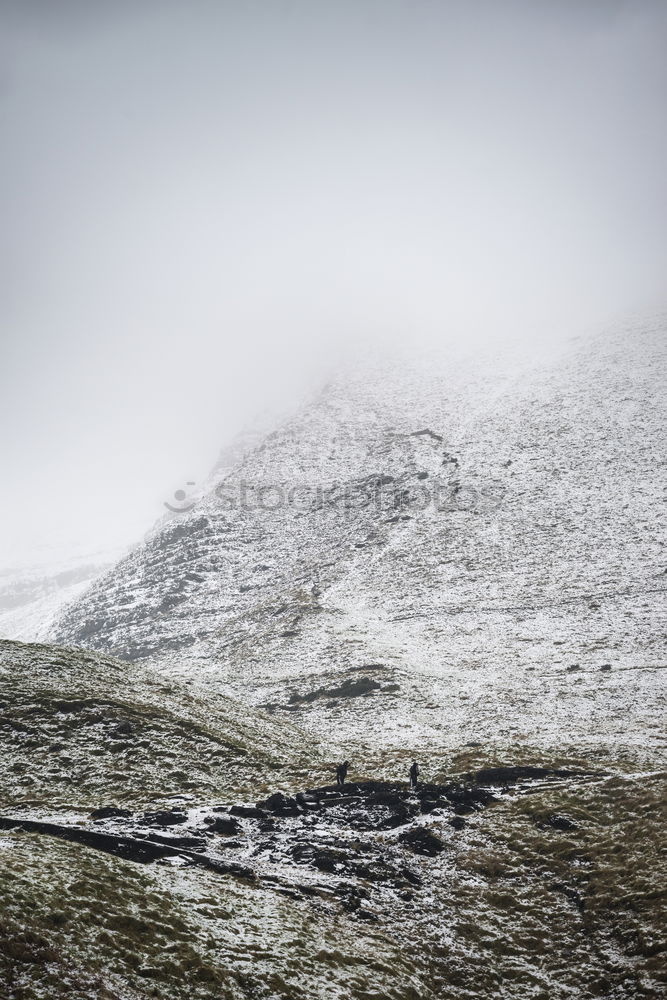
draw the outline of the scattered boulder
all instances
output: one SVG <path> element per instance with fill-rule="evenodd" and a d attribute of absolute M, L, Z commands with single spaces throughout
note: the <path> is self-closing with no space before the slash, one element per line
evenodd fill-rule
<path fill-rule="evenodd" d="M 478 787 L 474 785 L 453 785 L 442 788 L 442 793 L 447 801 L 454 805 L 454 810 L 458 815 L 466 814 L 481 809 L 495 801 L 494 795 L 487 789 Z"/>
<path fill-rule="evenodd" d="M 234 817 L 228 816 L 218 816 L 214 817 L 210 816 L 203 820 L 211 832 L 223 834 L 228 836 L 237 834 L 240 829 L 240 824 Z"/>
<path fill-rule="evenodd" d="M 318 799 L 303 792 L 298 792 L 295 797 L 298 804 L 303 810 L 314 810 L 316 811 L 320 809 L 320 803 Z"/>
<path fill-rule="evenodd" d="M 399 835 L 399 841 L 416 853 L 428 856 L 435 856 L 444 850 L 445 844 L 439 837 L 426 827 L 418 826 Z"/>
<path fill-rule="evenodd" d="M 286 796 L 280 792 L 276 792 L 269 796 L 266 800 L 257 803 L 257 809 L 268 811 L 274 815 L 299 815 L 299 810 L 296 799 Z"/>
<path fill-rule="evenodd" d="M 295 845 L 291 850 L 291 855 L 298 864 L 308 864 L 322 871 L 330 874 L 345 867 L 347 857 L 340 851 L 326 847 L 306 843 Z"/>
<path fill-rule="evenodd" d="M 146 825 L 155 826 L 167 826 L 181 824 L 186 822 L 187 816 L 184 812 L 173 810 L 161 810 L 153 812 L 148 812 L 144 813 L 141 821 Z"/>
<path fill-rule="evenodd" d="M 78 701 L 63 701 L 55 702 L 54 707 L 57 712 L 64 714 L 75 714 L 83 711 L 86 707 L 86 702 L 80 700 Z"/>
<path fill-rule="evenodd" d="M 547 826 L 560 831 L 570 831 L 579 829 L 578 825 L 572 820 L 565 816 L 558 814 L 550 814 L 543 823 L 539 824 L 543 827 Z"/>
<path fill-rule="evenodd" d="M 448 821 L 450 826 L 457 831 L 461 830 L 465 827 L 466 823 L 465 819 L 461 815 L 456 815 Z"/>
<path fill-rule="evenodd" d="M 91 819 L 96 820 L 102 820 L 110 818 L 130 818 L 133 813 L 129 810 L 112 806 L 108 806 L 106 807 L 101 807 L 94 810 L 89 814 Z"/>
<path fill-rule="evenodd" d="M 237 816 L 249 818 L 262 818 L 266 816 L 265 810 L 256 806 L 238 804 L 230 807 L 230 814 L 233 816 Z"/>
<path fill-rule="evenodd" d="M 320 688 L 302 695 L 294 692 L 289 699 L 289 704 L 309 703 L 322 698 L 348 698 L 364 696 L 370 694 L 374 691 L 381 689 L 381 683 L 371 678 L 363 676 L 358 678 L 347 678 L 340 686 L 328 689 Z"/>

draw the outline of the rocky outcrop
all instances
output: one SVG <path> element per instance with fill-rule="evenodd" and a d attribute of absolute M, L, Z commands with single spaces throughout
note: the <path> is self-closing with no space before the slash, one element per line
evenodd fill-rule
<path fill-rule="evenodd" d="M 289 699 L 289 704 L 309 703 L 319 699 L 354 698 L 368 695 L 375 691 L 382 691 L 382 686 L 379 682 L 372 678 L 362 676 L 358 678 L 351 678 L 344 681 L 341 685 L 327 689 L 322 687 L 304 694 L 293 693 Z"/>

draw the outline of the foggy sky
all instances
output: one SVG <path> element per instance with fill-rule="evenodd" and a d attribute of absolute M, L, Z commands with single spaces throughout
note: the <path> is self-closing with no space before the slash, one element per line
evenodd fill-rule
<path fill-rule="evenodd" d="M 2 225 L 0 229 L 0 396 L 3 486 L 0 508 L 0 557 L 21 562 L 48 541 L 94 547 L 137 539 L 161 512 L 161 503 L 188 480 L 202 481 L 223 442 L 266 405 L 284 405 L 362 341 L 386 350 L 391 343 L 488 342 L 518 334 L 527 339 L 568 335 L 627 310 L 660 305 L 666 259 L 665 128 L 667 2 L 634 0 L 302 0 L 182 0 L 0 0 L 0 105 Z"/>

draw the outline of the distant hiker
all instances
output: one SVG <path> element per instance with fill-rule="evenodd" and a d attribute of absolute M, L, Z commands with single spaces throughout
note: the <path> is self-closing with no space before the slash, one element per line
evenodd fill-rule
<path fill-rule="evenodd" d="M 344 786 L 350 762 L 346 761 L 336 767 L 336 774 L 337 782 L 338 786 L 342 788 Z"/>
<path fill-rule="evenodd" d="M 409 770 L 409 780 L 410 788 L 416 788 L 419 774 L 419 768 L 417 762 L 413 762 Z"/>

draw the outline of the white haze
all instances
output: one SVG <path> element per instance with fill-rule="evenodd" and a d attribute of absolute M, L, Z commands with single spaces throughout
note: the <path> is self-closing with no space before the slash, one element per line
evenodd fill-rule
<path fill-rule="evenodd" d="M 480 350 L 509 338 L 550 343 L 629 311 L 659 305 L 666 258 L 665 129 L 667 3 L 655 2 L 352 0 L 151 2 L 63 0 L 0 0 L 0 103 L 3 199 L 0 400 L 3 434 L 0 546 L 8 562 L 27 563 L 49 543 L 64 551 L 102 549 L 136 540 L 162 512 L 162 503 L 189 480 L 202 481 L 224 442 L 265 407 L 284 407 L 361 345 L 383 351 L 449 344 Z"/>

